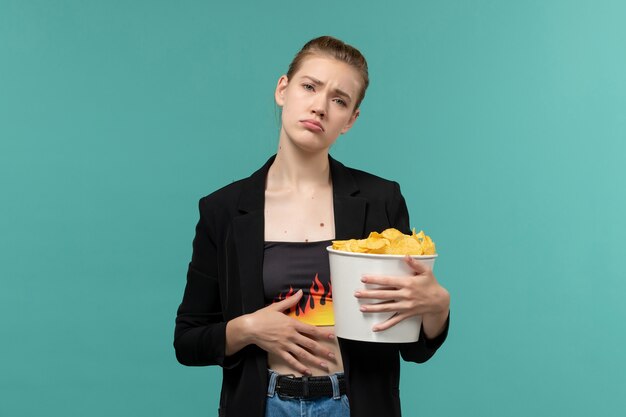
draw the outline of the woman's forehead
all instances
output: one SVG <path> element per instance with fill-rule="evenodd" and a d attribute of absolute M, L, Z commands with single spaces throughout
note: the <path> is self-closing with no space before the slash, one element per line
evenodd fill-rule
<path fill-rule="evenodd" d="M 324 84 L 328 84 L 335 88 L 339 88 L 349 93 L 354 98 L 362 85 L 361 77 L 358 71 L 350 65 L 331 57 L 314 55 L 304 59 L 294 76 L 295 79 L 308 77 L 319 81 Z"/>

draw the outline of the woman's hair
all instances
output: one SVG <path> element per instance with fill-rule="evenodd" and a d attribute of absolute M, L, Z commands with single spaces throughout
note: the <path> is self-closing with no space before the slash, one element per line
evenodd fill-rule
<path fill-rule="evenodd" d="M 327 56 L 336 59 L 349 65 L 358 71 L 361 76 L 363 81 L 361 90 L 355 104 L 354 110 L 358 109 L 364 97 L 369 83 L 368 69 L 366 60 L 359 50 L 347 44 L 340 40 L 330 36 L 321 36 L 306 43 L 296 55 L 290 65 L 287 74 L 288 79 L 291 79 L 294 74 L 298 71 L 304 59 L 312 55 L 318 55 Z"/>

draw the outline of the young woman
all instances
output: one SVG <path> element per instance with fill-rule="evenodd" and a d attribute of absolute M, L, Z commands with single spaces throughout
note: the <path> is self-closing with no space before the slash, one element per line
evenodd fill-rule
<path fill-rule="evenodd" d="M 399 416 L 399 354 L 407 361 L 423 362 L 429 359 L 444 341 L 448 330 L 449 295 L 427 267 L 406 257 L 415 274 L 407 277 L 367 277 L 366 282 L 384 285 L 386 290 L 356 292 L 356 298 L 389 300 L 381 304 L 365 304 L 364 312 L 395 311 L 393 318 L 376 326 L 375 331 L 382 331 L 413 315 L 423 315 L 419 341 L 405 344 L 366 343 L 341 339 L 334 337 L 328 259 L 326 248 L 333 239 L 364 238 L 369 232 L 394 227 L 409 234 L 408 210 L 398 184 L 343 165 L 329 156 L 330 146 L 356 122 L 369 80 L 366 61 L 359 51 L 337 39 L 326 36 L 309 41 L 295 57 L 286 75 L 280 76 L 274 96 L 283 113 L 277 154 L 251 176 L 225 187 L 200 200 L 200 212 L 184 296 L 177 315 L 174 344 L 178 360 L 184 365 L 219 365 L 224 369 L 219 416 L 293 416 L 307 410 L 305 415 L 334 416 Z"/>

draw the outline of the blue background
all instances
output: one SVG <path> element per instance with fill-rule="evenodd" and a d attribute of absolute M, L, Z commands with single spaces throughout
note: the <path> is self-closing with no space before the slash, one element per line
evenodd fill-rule
<path fill-rule="evenodd" d="M 625 235 L 626 75 L 626 3 L 619 1 L 463 1 L 347 2 L 73 1 L 0 0 L 0 398 L 1 416 L 216 416 L 221 372 L 216 368 L 187 368 L 176 363 L 172 345 L 175 312 L 182 295 L 200 197 L 254 171 L 276 150 L 279 122 L 272 91 L 294 54 L 308 39 L 327 33 L 359 47 L 368 59 L 372 83 L 353 131 L 341 138 L 331 153 L 344 163 L 400 182 L 411 211 L 412 225 L 434 237 L 440 254 L 435 273 L 452 294 L 452 325 L 448 341 L 433 359 L 424 365 L 403 364 L 401 395 L 406 416 L 622 416 L 626 407 L 626 363 L 623 356 L 626 282 L 622 267 Z"/>

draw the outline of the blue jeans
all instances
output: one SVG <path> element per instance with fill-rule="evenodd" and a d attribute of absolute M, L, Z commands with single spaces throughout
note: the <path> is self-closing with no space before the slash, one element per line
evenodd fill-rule
<path fill-rule="evenodd" d="M 340 395 L 339 386 L 337 379 L 338 374 L 329 375 L 332 381 L 334 394 L 332 397 L 322 397 L 310 399 L 306 399 L 283 397 L 275 393 L 275 388 L 278 375 L 275 371 L 269 370 L 269 379 L 265 417 L 350 417 L 350 411 L 347 395 Z"/>

